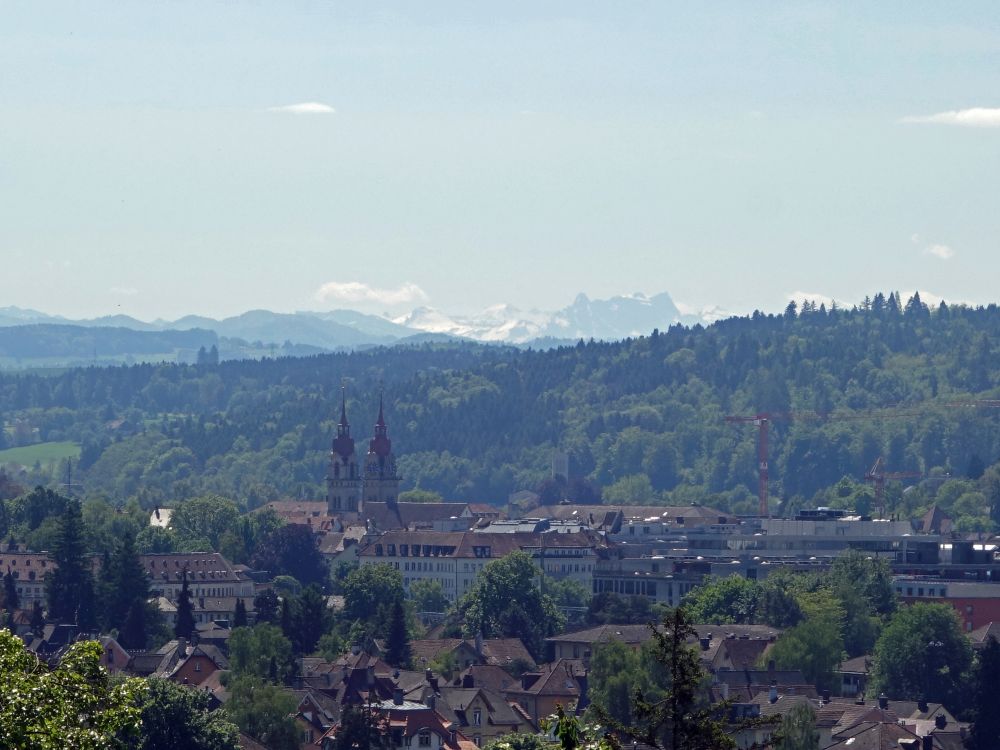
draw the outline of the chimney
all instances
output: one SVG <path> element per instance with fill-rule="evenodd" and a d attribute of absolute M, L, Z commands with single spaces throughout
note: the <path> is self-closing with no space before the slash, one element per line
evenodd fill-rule
<path fill-rule="evenodd" d="M 888 698 L 884 692 L 878 696 L 878 707 L 882 710 L 887 710 L 888 706 Z"/>
<path fill-rule="evenodd" d="M 481 630 L 476 633 L 475 640 L 475 650 L 480 662 L 484 662 L 483 655 L 483 635 Z"/>
<path fill-rule="evenodd" d="M 708 651 L 710 647 L 710 639 L 706 637 L 702 637 L 700 640 L 701 651 Z"/>
<path fill-rule="evenodd" d="M 939 714 L 935 716 L 935 727 L 940 730 L 944 730 L 948 723 L 946 716 L 943 714 Z"/>
<path fill-rule="evenodd" d="M 474 676 L 470 673 L 465 673 L 462 678 L 462 688 L 474 688 Z"/>
<path fill-rule="evenodd" d="M 433 677 L 433 673 L 431 669 L 429 668 L 425 670 L 425 680 L 429 683 Z"/>
<path fill-rule="evenodd" d="M 775 661 L 774 659 L 770 659 L 767 664 L 767 669 L 769 678 L 773 681 L 774 679 L 774 675 L 776 667 Z"/>
<path fill-rule="evenodd" d="M 822 704 L 826 704 L 830 703 L 831 693 L 829 689 L 824 689 L 822 692 Z"/>
<path fill-rule="evenodd" d="M 403 704 L 403 693 L 402 688 L 398 687 L 394 687 L 393 698 L 393 703 L 398 706 Z"/>
<path fill-rule="evenodd" d="M 769 692 L 769 702 L 774 705 L 778 700 L 778 693 L 776 681 L 772 680 L 770 685 Z"/>
<path fill-rule="evenodd" d="M 926 714 L 928 712 L 929 708 L 926 698 L 922 698 L 918 700 L 918 710 L 922 713 Z"/>
<path fill-rule="evenodd" d="M 184 638 L 179 638 L 178 640 L 177 653 L 179 657 L 185 656 L 187 651 L 187 640 Z"/>

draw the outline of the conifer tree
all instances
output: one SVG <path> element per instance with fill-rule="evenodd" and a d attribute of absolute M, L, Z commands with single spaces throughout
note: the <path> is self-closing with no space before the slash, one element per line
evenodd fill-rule
<path fill-rule="evenodd" d="M 985 648 L 980 652 L 973 685 L 972 707 L 974 722 L 970 736 L 966 744 L 970 750 L 985 750 L 1000 747 L 1000 713 L 996 709 L 996 687 L 1000 678 L 1000 645 L 995 637 L 991 635 L 987 637 Z"/>
<path fill-rule="evenodd" d="M 245 627 L 248 625 L 248 619 L 245 605 L 242 598 L 237 598 L 232 628 Z"/>
<path fill-rule="evenodd" d="M 115 627 L 122 628 L 136 602 L 144 606 L 149 598 L 149 580 L 142 566 L 135 548 L 133 536 L 126 535 L 109 559 L 107 572 L 102 571 L 103 616 L 105 625 L 109 629 Z"/>
<path fill-rule="evenodd" d="M 195 629 L 195 622 L 193 611 L 192 597 L 189 588 L 186 568 L 183 575 L 181 591 L 178 596 L 176 621 L 174 630 L 176 638 L 181 638 L 190 639 Z"/>
<path fill-rule="evenodd" d="M 93 579 L 85 554 L 83 521 L 79 502 L 71 498 L 60 518 L 58 530 L 51 555 L 56 568 L 48 575 L 46 585 L 49 617 L 56 622 L 71 623 L 75 622 L 82 627 L 91 627 L 90 617 L 85 613 L 93 612 Z M 82 606 L 85 614 L 83 618 L 78 618 Z"/>
<path fill-rule="evenodd" d="M 141 649 L 145 647 L 147 639 L 146 630 L 147 626 L 146 609 L 146 603 L 141 600 L 135 600 L 131 605 L 119 634 L 119 641 L 124 648 L 131 649 Z"/>
<path fill-rule="evenodd" d="M 393 603 L 390 618 L 386 657 L 387 663 L 399 669 L 408 669 L 411 661 L 411 651 L 406 623 L 405 613 L 402 603 L 398 600 Z"/>
<path fill-rule="evenodd" d="M 4 592 L 3 605 L 6 610 L 11 613 L 20 607 L 20 601 L 16 586 L 16 582 L 9 568 L 4 576 Z"/>

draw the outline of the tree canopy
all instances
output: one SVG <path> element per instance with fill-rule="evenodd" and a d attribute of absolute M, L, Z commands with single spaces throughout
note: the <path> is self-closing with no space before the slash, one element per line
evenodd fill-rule
<path fill-rule="evenodd" d="M 17 748 L 100 750 L 127 749 L 140 732 L 141 720 L 140 700 L 146 685 L 139 679 L 112 680 L 99 662 L 102 654 L 101 644 L 91 641 L 74 643 L 55 667 L 50 669 L 33 654 L 27 651 L 23 643 L 6 630 L 0 630 L 0 747 Z"/>
<path fill-rule="evenodd" d="M 876 694 L 883 692 L 891 698 L 915 700 L 922 699 L 953 705 L 962 699 L 972 661 L 971 647 L 960 626 L 956 612 L 948 604 L 918 603 L 899 609 L 888 623 L 875 646 L 874 663 L 869 689 Z"/>
<path fill-rule="evenodd" d="M 564 617 L 551 597 L 541 592 L 539 586 L 541 572 L 528 553 L 517 551 L 486 564 L 471 587 L 456 605 L 467 636 L 474 636 L 479 633 L 486 637 L 519 637 L 536 659 L 543 655 L 544 639 L 559 632 L 564 622 Z"/>

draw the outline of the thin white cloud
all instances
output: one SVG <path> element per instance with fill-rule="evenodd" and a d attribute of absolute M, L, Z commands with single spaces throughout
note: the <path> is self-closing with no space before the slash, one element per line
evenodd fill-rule
<path fill-rule="evenodd" d="M 332 114 L 336 111 L 332 106 L 318 102 L 303 102 L 288 105 L 269 107 L 268 111 L 272 112 L 298 114 Z"/>
<path fill-rule="evenodd" d="M 116 295 L 127 296 L 135 296 L 139 294 L 139 290 L 133 287 L 122 287 L 116 286 L 110 288 L 109 292 Z"/>
<path fill-rule="evenodd" d="M 372 303 L 390 306 L 427 301 L 429 296 L 417 285 L 409 282 L 404 283 L 395 288 L 384 289 L 376 288 L 364 283 L 355 281 L 349 282 L 338 282 L 332 281 L 324 284 L 317 290 L 315 297 L 319 302 Z"/>
<path fill-rule="evenodd" d="M 933 244 L 925 248 L 924 253 L 942 260 L 948 260 L 955 256 L 955 250 L 949 246 L 944 244 Z"/>
<path fill-rule="evenodd" d="M 985 128 L 1000 127 L 1000 108 L 989 108 L 977 107 L 960 110 L 946 111 L 929 115 L 913 116 L 908 116 L 901 118 L 900 122 L 908 124 L 937 124 Z"/>

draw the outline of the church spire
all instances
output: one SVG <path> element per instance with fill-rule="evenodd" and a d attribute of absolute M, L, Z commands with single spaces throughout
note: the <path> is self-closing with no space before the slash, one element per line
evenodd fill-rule
<path fill-rule="evenodd" d="M 385 429 L 386 427 L 383 414 L 383 393 L 380 389 L 380 394 L 379 409 L 378 418 L 376 424 L 376 428 L 381 428 Z"/>
<path fill-rule="evenodd" d="M 350 427 L 346 413 L 346 386 L 342 384 L 342 392 L 340 420 L 337 426 L 337 434 L 332 444 L 332 452 L 340 455 L 346 461 L 352 460 L 355 453 L 355 444 L 350 435 Z"/>
<path fill-rule="evenodd" d="M 344 435 L 349 433 L 349 425 L 346 414 L 346 386 L 342 385 L 342 397 L 340 421 L 338 425 L 338 434 Z"/>
<path fill-rule="evenodd" d="M 382 392 L 380 390 L 379 411 L 377 421 L 374 427 L 374 435 L 369 444 L 369 454 L 375 454 L 383 458 L 389 455 L 391 451 L 391 441 L 388 435 L 387 425 L 384 418 L 384 400 Z"/>

